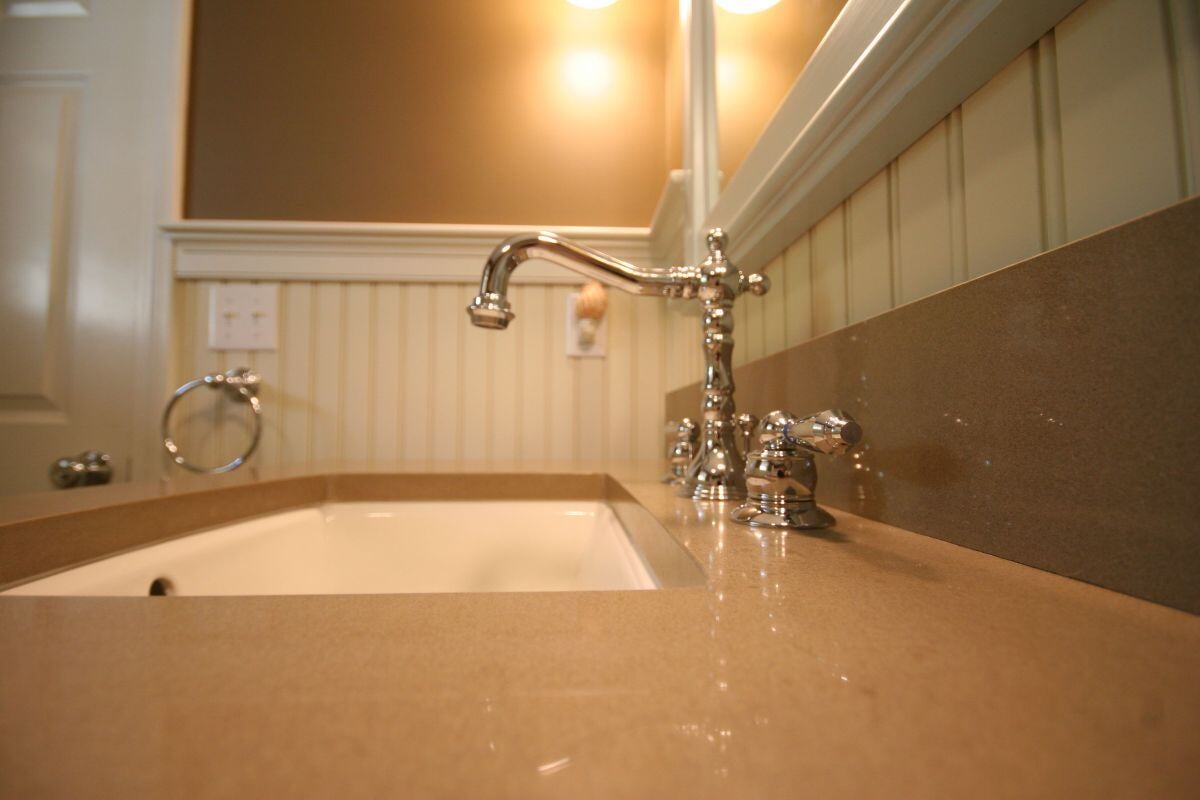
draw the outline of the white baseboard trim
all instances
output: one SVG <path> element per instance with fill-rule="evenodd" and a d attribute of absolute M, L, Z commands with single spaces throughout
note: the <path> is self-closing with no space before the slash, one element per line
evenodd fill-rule
<path fill-rule="evenodd" d="M 540 229 L 536 226 L 216 220 L 189 220 L 159 226 L 171 246 L 173 273 L 177 279 L 295 281 L 477 283 L 486 258 L 500 241 L 518 233 Z M 636 264 L 654 264 L 650 228 L 566 227 L 552 230 Z M 545 262 L 531 260 L 513 275 L 513 283 L 582 284 L 582 276 Z"/>

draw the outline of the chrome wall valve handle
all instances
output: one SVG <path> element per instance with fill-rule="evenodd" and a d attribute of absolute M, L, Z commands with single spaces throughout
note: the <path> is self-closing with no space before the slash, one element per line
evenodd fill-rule
<path fill-rule="evenodd" d="M 113 472 L 110 455 L 99 451 L 89 450 L 72 457 L 60 458 L 52 464 L 49 473 L 51 481 L 56 488 L 72 488 L 80 486 L 101 485 L 109 483 Z"/>
<path fill-rule="evenodd" d="M 847 451 L 862 439 L 862 428 L 848 414 L 833 409 L 801 419 L 784 411 L 774 411 L 764 417 L 754 432 L 754 449 L 748 453 L 746 467 L 747 501 L 731 512 L 731 518 L 736 522 L 756 527 L 779 529 L 821 529 L 835 524 L 834 518 L 816 504 L 817 471 L 814 454 L 834 454 Z"/>

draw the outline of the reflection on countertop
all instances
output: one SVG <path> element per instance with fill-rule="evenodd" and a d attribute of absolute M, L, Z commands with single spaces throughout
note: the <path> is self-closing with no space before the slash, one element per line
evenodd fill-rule
<path fill-rule="evenodd" d="M 680 499 L 654 480 L 662 465 L 608 470 L 697 558 L 707 576 L 703 586 L 650 592 L 137 599 L 0 599 L 0 795 L 192 794 L 381 796 L 690 796 L 1195 796 L 1200 783 L 1200 618 L 839 512 L 837 528 L 808 535 L 763 533 L 727 521 L 727 506 Z"/>

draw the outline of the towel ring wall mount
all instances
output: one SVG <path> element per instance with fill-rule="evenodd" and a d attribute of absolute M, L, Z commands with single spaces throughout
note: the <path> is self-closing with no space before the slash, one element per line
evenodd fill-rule
<path fill-rule="evenodd" d="M 208 374 L 185 383 L 176 390 L 167 404 L 161 420 L 161 432 L 163 445 L 173 463 L 192 472 L 204 474 L 217 474 L 231 471 L 243 465 L 257 448 L 262 432 L 262 405 L 258 395 L 258 386 L 261 379 L 258 373 L 246 367 L 236 367 L 225 372 Z M 170 416 L 175 406 L 184 395 L 202 385 L 214 390 L 223 390 L 232 401 L 248 403 L 253 413 L 254 427 L 252 439 L 248 447 L 243 453 L 227 463 L 216 467 L 203 467 L 190 463 L 185 459 L 171 435 L 169 426 Z"/>

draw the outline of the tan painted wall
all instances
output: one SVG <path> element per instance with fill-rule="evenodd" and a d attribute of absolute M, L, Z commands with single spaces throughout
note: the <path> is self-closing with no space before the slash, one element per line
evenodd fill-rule
<path fill-rule="evenodd" d="M 735 364 L 760 358 L 1196 194 L 1200 184 L 1200 16 L 1194 0 L 1089 0 L 778 256 L 766 269 L 774 288 L 765 298 L 742 297 L 736 305 Z M 673 389 L 695 382 L 694 320 L 674 316 L 668 320 L 672 370 L 668 383 Z"/>
<path fill-rule="evenodd" d="M 667 3 L 625 1 L 599 11 L 581 10 L 561 0 L 456 0 L 449 2 L 366 0 L 196 0 L 186 200 L 187 217 L 210 218 L 648 226 L 667 173 L 666 84 Z M 571 89 L 564 63 L 581 50 L 609 59 L 611 86 L 592 95 Z"/>

